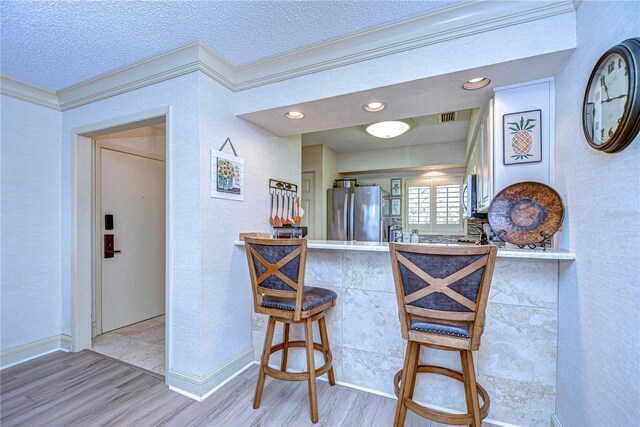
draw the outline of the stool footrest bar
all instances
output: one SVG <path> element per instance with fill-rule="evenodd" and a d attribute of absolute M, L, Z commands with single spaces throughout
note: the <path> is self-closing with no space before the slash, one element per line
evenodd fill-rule
<path fill-rule="evenodd" d="M 455 425 L 470 425 L 473 421 L 473 414 L 453 414 L 425 407 L 406 397 L 404 401 L 406 408 L 423 417 L 436 422 Z M 431 365 L 419 365 L 417 369 L 417 373 L 428 373 L 446 376 L 462 382 L 464 377 L 461 372 L 447 368 Z M 477 384 L 477 392 L 483 403 L 480 409 L 480 415 L 482 419 L 486 418 L 488 414 L 490 405 L 490 399 L 488 394 L 484 388 L 479 384 Z M 394 392 L 398 397 L 403 370 L 399 370 L 394 377 Z"/>
<path fill-rule="evenodd" d="M 309 371 L 297 372 L 284 372 L 280 370 L 277 370 L 267 366 L 263 368 L 267 375 L 276 379 L 287 381 L 304 381 L 309 380 Z M 313 345 L 315 350 L 327 355 L 327 360 L 324 365 L 315 370 L 315 376 L 316 378 L 327 373 L 332 366 L 332 353 L 323 349 L 322 345 L 314 342 Z M 306 344 L 305 341 L 290 341 L 288 344 L 289 349 L 293 347 L 305 348 Z M 271 347 L 270 354 L 280 351 L 284 349 L 284 342 Z"/>

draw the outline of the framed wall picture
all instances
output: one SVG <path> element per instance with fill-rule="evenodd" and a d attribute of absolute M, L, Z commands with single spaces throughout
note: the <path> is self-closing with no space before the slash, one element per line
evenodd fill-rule
<path fill-rule="evenodd" d="M 503 115 L 503 161 L 505 165 L 541 162 L 542 158 L 541 109 L 508 114 Z"/>
<path fill-rule="evenodd" d="M 395 198 L 391 197 L 393 198 L 390 198 L 390 212 L 391 210 L 390 216 L 393 217 L 401 217 L 402 215 L 402 202 L 401 204 L 402 199 L 399 197 Z"/>
<path fill-rule="evenodd" d="M 392 179 L 391 180 L 391 184 L 390 188 L 391 190 L 391 196 L 394 197 L 400 197 L 402 194 L 402 179 L 400 178 L 394 178 Z"/>
<path fill-rule="evenodd" d="M 211 197 L 240 201 L 244 201 L 244 159 L 216 150 L 211 150 Z"/>

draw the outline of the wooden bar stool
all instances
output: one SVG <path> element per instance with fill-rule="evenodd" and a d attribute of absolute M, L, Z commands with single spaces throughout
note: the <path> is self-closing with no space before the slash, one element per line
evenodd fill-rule
<path fill-rule="evenodd" d="M 253 406 L 255 410 L 259 407 L 265 382 L 266 375 L 285 381 L 308 381 L 310 410 L 311 419 L 314 424 L 318 422 L 316 378 L 328 372 L 329 384 L 335 386 L 335 380 L 324 312 L 335 305 L 337 294 L 331 290 L 315 287 L 305 287 L 304 283 L 307 243 L 306 239 L 263 239 L 244 237 L 254 300 L 254 309 L 256 313 L 268 315 L 269 319 L 261 361 L 258 381 Z M 291 347 L 302 347 L 306 348 L 307 372 L 286 373 L 288 352 Z M 305 341 L 289 341 L 289 331 L 291 323 L 303 323 L 305 327 Z M 269 367 L 270 354 L 283 350 L 281 368 L 277 370 Z M 283 343 L 272 345 L 276 322 L 283 322 Z M 324 357 L 325 365 L 315 369 L 314 350 L 320 351 Z M 318 321 L 321 343 L 313 342 L 312 323 Z"/>
<path fill-rule="evenodd" d="M 390 243 L 390 249 L 402 334 L 408 342 L 403 369 L 396 374 L 394 380 L 395 391 L 398 398 L 394 426 L 404 426 L 407 409 L 423 417 L 439 423 L 480 427 L 489 410 L 490 400 L 486 390 L 476 382 L 472 352 L 479 349 L 481 336 L 484 328 L 485 311 L 498 248 L 493 245 L 483 246 L 455 247 L 399 244 Z M 417 373 L 429 373 L 448 376 L 464 383 L 467 410 L 467 414 L 451 414 L 425 407 L 414 402 L 413 398 Z M 420 346 L 460 352 L 462 372 L 431 365 L 419 365 Z M 480 407 L 478 396 L 483 400 Z"/>

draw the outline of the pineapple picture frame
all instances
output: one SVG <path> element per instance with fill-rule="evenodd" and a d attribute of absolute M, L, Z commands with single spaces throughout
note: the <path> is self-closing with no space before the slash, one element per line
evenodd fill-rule
<path fill-rule="evenodd" d="M 503 164 L 510 165 L 540 162 L 542 159 L 542 135 L 541 110 L 533 110 L 507 114 L 503 115 Z"/>

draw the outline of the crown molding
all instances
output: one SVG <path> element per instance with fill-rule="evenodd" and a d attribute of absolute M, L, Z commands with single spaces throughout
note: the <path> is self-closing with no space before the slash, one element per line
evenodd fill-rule
<path fill-rule="evenodd" d="M 75 85 L 63 89 L 57 92 L 62 110 L 66 110 L 147 86 L 197 71 L 202 71 L 232 91 L 234 87 L 233 80 L 234 70 L 232 65 L 205 45 L 200 41 L 195 41 L 179 47 L 148 58 L 130 65 L 116 69 Z"/>
<path fill-rule="evenodd" d="M 457 5 L 387 24 L 236 67 L 201 41 L 196 41 L 111 71 L 55 92 L 40 88 L 3 75 L 1 89 L 4 94 L 58 110 L 64 111 L 190 73 L 200 71 L 230 90 L 236 92 L 405 51 L 453 39 L 575 11 L 572 1 L 533 1 L 511 2 L 477 1 L 473 0 Z"/>
<path fill-rule="evenodd" d="M 243 90 L 376 58 L 389 55 L 483 32 L 546 18 L 575 11 L 570 0 L 564 1 L 529 1 L 507 2 L 485 1 L 468 1 L 461 4 L 390 23 L 268 58 L 237 67 L 235 91 Z"/>
<path fill-rule="evenodd" d="M 61 111 L 56 92 L 39 87 L 5 75 L 0 75 L 0 93 L 35 104 Z"/>

